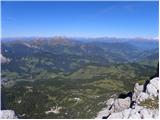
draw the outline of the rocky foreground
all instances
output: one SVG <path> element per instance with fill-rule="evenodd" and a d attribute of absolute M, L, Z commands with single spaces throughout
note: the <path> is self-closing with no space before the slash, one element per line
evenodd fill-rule
<path fill-rule="evenodd" d="M 159 115 L 159 109 L 158 111 L 159 105 L 159 97 L 158 99 L 159 93 L 159 78 L 160 77 L 156 76 L 150 80 L 145 82 L 144 85 L 140 85 L 137 83 L 136 82 L 134 89 L 134 93 L 130 92 L 126 94 L 122 94 L 117 97 L 113 96 L 107 101 L 106 106 L 103 110 L 99 112 L 96 118 L 97 119 L 113 119 L 117 118 L 122 119 L 146 119 L 153 118 L 158 119 Z"/>
<path fill-rule="evenodd" d="M 18 119 L 17 114 L 16 116 L 15 111 L 11 110 L 1 110 L 0 115 L 0 119 Z"/>

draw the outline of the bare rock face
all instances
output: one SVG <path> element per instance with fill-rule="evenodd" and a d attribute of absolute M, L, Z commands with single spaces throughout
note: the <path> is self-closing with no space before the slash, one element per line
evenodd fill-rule
<path fill-rule="evenodd" d="M 130 107 L 131 100 L 130 97 L 128 97 L 124 99 L 120 98 L 115 100 L 113 107 L 114 111 L 117 112 L 121 111 Z"/>
<path fill-rule="evenodd" d="M 131 100 L 130 97 L 127 97 L 123 99 L 121 98 L 116 99 L 112 98 L 108 100 L 106 104 L 108 106 L 101 111 L 99 113 L 97 116 L 97 118 L 102 118 L 104 115 L 104 113 L 106 117 L 115 112 L 119 112 L 124 110 L 130 107 Z"/>
<path fill-rule="evenodd" d="M 154 105 L 151 104 L 152 109 L 143 105 L 144 103 L 142 103 L 148 100 L 149 102 L 144 104 L 146 105 L 153 101 L 149 101 L 150 100 L 152 100 L 157 99 L 159 95 L 159 77 L 155 77 L 143 85 L 139 85 L 138 83 L 135 84 L 134 91 L 133 95 L 128 95 L 127 97 L 123 98 L 112 98 L 108 100 L 106 104 L 107 106 L 106 108 L 102 108 L 104 109 L 98 113 L 96 118 L 100 119 L 104 118 L 113 119 L 150 119 L 157 119 L 159 116 L 159 112 L 158 108 L 154 107 Z M 157 101 L 155 100 L 156 104 L 158 104 Z M 145 87 L 145 91 L 144 89 Z"/>
<path fill-rule="evenodd" d="M 159 89 L 159 79 L 160 78 L 157 77 L 153 78 L 150 82 L 150 84 L 156 88 L 157 89 Z"/>
<path fill-rule="evenodd" d="M 1 62 L 2 64 L 10 62 L 10 60 L 2 55 L 1 53 L 0 56 Z"/>
<path fill-rule="evenodd" d="M 105 114 L 105 117 L 108 116 L 113 112 L 114 112 L 113 106 L 115 101 L 115 99 L 114 98 L 110 98 L 107 102 L 106 104 L 106 108 L 103 108 L 98 114 L 96 118 L 100 119 L 104 117 Z"/>
<path fill-rule="evenodd" d="M 139 103 L 147 99 L 155 99 L 153 98 L 158 97 L 159 93 L 159 86 L 158 88 L 159 83 L 159 79 L 160 78 L 156 77 L 151 80 L 149 82 L 146 87 L 145 93 L 142 89 L 140 92 L 140 89 L 137 93 L 137 91 L 134 91 L 133 98 L 133 100 L 137 102 L 138 103 Z M 142 86 L 144 85 L 138 86 L 142 88 L 143 87 L 144 89 L 144 86 Z M 137 85 L 136 87 L 136 84 L 134 89 L 136 89 Z"/>
<path fill-rule="evenodd" d="M 158 96 L 159 86 L 158 87 L 159 83 L 159 78 L 157 77 L 155 78 L 154 78 L 149 82 L 151 83 L 147 85 L 147 87 L 146 91 L 152 99 L 152 97 L 157 97 Z"/>
<path fill-rule="evenodd" d="M 118 118 L 123 119 L 147 119 L 156 118 L 154 119 L 158 118 L 158 111 L 156 110 L 147 109 L 143 107 L 139 106 L 136 106 L 135 109 L 131 109 L 131 108 L 123 110 L 124 111 L 114 113 L 109 116 L 108 119 L 113 119 L 117 118 L 118 120 Z"/>
<path fill-rule="evenodd" d="M 143 85 L 139 85 L 139 83 L 136 83 L 134 89 L 134 93 L 132 98 L 134 102 L 135 101 L 140 93 L 143 92 Z"/>
<path fill-rule="evenodd" d="M 14 111 L 12 110 L 1 110 L 0 114 L 0 118 L 3 119 L 18 119 L 18 118 Z"/>
<path fill-rule="evenodd" d="M 136 99 L 135 101 L 138 103 L 139 103 L 149 98 L 149 95 L 147 93 L 143 92 L 139 93 L 139 94 Z"/>

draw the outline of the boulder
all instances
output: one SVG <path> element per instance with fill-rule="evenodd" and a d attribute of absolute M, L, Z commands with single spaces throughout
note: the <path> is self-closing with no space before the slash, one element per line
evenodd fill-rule
<path fill-rule="evenodd" d="M 142 109 L 140 112 L 141 118 L 145 119 L 152 118 L 153 118 L 153 112 L 149 111 L 151 110 L 146 109 Z"/>
<path fill-rule="evenodd" d="M 146 92 L 150 97 L 151 98 L 156 97 L 160 94 L 158 93 L 159 91 L 159 79 L 157 76 L 155 79 L 154 77 L 151 81 L 150 79 L 150 82 L 147 86 Z"/>
<path fill-rule="evenodd" d="M 106 102 L 107 107 L 101 110 L 97 115 L 96 119 L 102 119 L 100 118 L 104 117 L 104 113 L 106 118 L 108 116 L 113 112 L 113 108 L 112 107 L 114 103 L 114 98 L 110 98 L 107 102 L 107 104 Z"/>
<path fill-rule="evenodd" d="M 151 97 L 157 97 L 158 95 L 158 91 L 152 84 L 148 84 L 147 86 L 146 93 Z"/>
<path fill-rule="evenodd" d="M 113 113 L 107 118 L 110 119 L 145 119 L 158 118 L 158 110 L 153 110 L 145 108 L 141 106 L 138 106 L 138 105 L 134 108 L 136 109 L 128 108 L 130 109 L 126 109 L 120 112 Z"/>
<path fill-rule="evenodd" d="M 139 83 L 136 83 L 134 89 L 134 93 L 138 93 L 137 94 L 143 91 L 143 85 L 139 85 Z"/>
<path fill-rule="evenodd" d="M 122 119 L 123 117 L 123 116 L 122 112 L 117 112 L 119 113 L 114 113 L 109 116 L 108 119 L 113 119 L 117 118 Z"/>
<path fill-rule="evenodd" d="M 145 100 L 149 98 L 149 95 L 147 93 L 141 92 L 138 96 L 136 102 L 138 102 L 138 103 Z"/>
<path fill-rule="evenodd" d="M 5 57 L 0 53 L 0 57 L 1 61 L 2 64 L 10 62 L 10 60 L 9 59 Z"/>
<path fill-rule="evenodd" d="M 107 102 L 106 104 L 107 106 L 111 106 L 114 102 L 114 98 L 110 98 Z"/>
<path fill-rule="evenodd" d="M 18 118 L 14 111 L 12 110 L 1 110 L 0 114 L 0 118 L 3 119 L 18 119 Z"/>
<path fill-rule="evenodd" d="M 114 112 L 118 112 L 123 110 L 129 108 L 131 103 L 131 99 L 132 98 L 128 97 L 124 99 L 120 99 L 120 98 L 115 100 L 114 105 L 113 103 Z"/>
<path fill-rule="evenodd" d="M 150 84 L 154 86 L 158 91 L 159 89 L 159 78 L 157 76 L 155 79 L 154 77 L 151 81 L 150 79 Z"/>
<path fill-rule="evenodd" d="M 129 119 L 141 119 L 141 117 L 139 113 L 134 109 L 133 109 L 130 114 Z"/>
<path fill-rule="evenodd" d="M 134 88 L 134 92 L 132 98 L 133 101 L 136 101 L 137 98 L 140 93 L 143 92 L 143 85 L 139 85 L 139 83 L 136 83 Z"/>
<path fill-rule="evenodd" d="M 101 118 L 106 117 L 110 115 L 110 110 L 107 109 L 109 108 L 105 108 L 101 110 L 97 115 L 95 119 L 103 119 Z"/>
<path fill-rule="evenodd" d="M 128 119 L 130 115 L 132 109 L 130 108 L 128 109 L 124 109 L 126 110 L 122 111 L 123 117 L 123 119 Z"/>

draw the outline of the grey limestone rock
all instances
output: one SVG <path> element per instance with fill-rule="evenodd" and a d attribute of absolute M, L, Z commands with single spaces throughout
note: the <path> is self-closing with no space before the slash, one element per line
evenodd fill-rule
<path fill-rule="evenodd" d="M 15 111 L 11 110 L 1 110 L 0 114 L 0 118 L 3 119 L 18 119 L 17 114 L 16 116 Z"/>

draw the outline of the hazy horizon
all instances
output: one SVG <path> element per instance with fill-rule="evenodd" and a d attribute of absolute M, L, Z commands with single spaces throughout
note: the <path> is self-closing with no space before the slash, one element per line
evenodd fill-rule
<path fill-rule="evenodd" d="M 119 40 L 124 39 L 128 39 L 133 40 L 138 39 L 139 40 L 154 41 L 159 41 L 159 37 L 151 38 L 152 37 L 145 38 L 147 37 L 121 37 L 107 36 L 90 37 L 76 36 L 66 36 L 60 35 L 57 35 L 53 36 L 25 36 L 11 37 L 3 37 L 2 35 L 1 39 L 3 40 L 4 39 L 20 39 L 27 38 L 25 39 L 38 38 L 44 38 L 42 39 L 49 38 L 61 38 L 76 39 L 109 39 L 107 40 L 112 39 L 121 39 Z"/>

